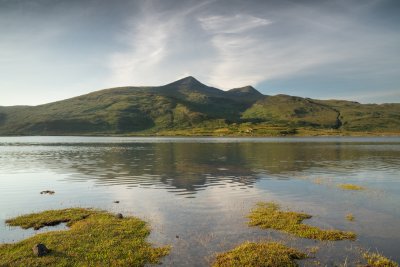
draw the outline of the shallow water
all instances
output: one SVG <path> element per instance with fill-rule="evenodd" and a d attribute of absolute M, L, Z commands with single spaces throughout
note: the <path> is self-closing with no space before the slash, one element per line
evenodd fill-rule
<path fill-rule="evenodd" d="M 320 248 L 314 259 L 301 263 L 309 265 L 316 259 L 327 266 L 357 260 L 359 248 L 377 250 L 396 261 L 400 260 L 400 138 L 142 138 L 96 137 L 0 137 L 0 242 L 16 242 L 37 232 L 6 226 L 4 222 L 6 218 L 26 213 L 77 206 L 82 207 L 94 207 L 137 216 L 149 222 L 153 231 L 149 239 L 156 245 L 171 244 L 173 248 L 170 255 L 162 259 L 165 266 L 205 266 L 211 262 L 215 253 L 229 249 L 246 240 L 282 240 L 288 244 L 304 250 L 308 247 L 316 246 Z M 304 211 L 316 216 L 305 222 L 322 227 L 354 231 L 359 235 L 357 241 L 319 242 L 295 238 L 289 235 L 247 227 L 245 216 L 256 202 L 273 200 L 292 210 Z M 336 187 L 341 183 L 352 183 L 367 187 L 362 191 L 344 191 Z M 344 218 L 347 213 L 353 213 L 356 221 L 350 222 Z M 55 195 L 40 195 L 42 190 L 55 190 Z"/>

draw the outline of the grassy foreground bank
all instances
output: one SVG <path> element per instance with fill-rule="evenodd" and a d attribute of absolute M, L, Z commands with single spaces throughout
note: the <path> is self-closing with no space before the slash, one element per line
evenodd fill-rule
<path fill-rule="evenodd" d="M 9 225 L 21 227 L 25 229 L 31 228 L 38 229 L 48 226 L 66 223 L 69 229 L 38 234 L 32 237 L 14 244 L 0 244 L 0 266 L 144 266 L 148 264 L 157 264 L 163 256 L 167 255 L 170 250 L 170 246 L 155 248 L 145 241 L 150 232 L 146 222 L 134 217 L 125 217 L 98 210 L 78 208 L 60 210 L 52 210 L 20 216 L 6 221 Z M 213 263 L 213 267 L 238 266 L 278 267 L 285 266 L 298 266 L 296 261 L 312 257 L 308 254 L 279 242 L 273 241 L 255 242 L 244 242 L 231 250 L 217 254 Z M 250 225 L 254 224 L 262 228 L 279 230 L 293 234 L 300 237 L 324 240 L 331 240 L 354 239 L 356 234 L 334 230 L 325 230 L 302 224 L 303 219 L 311 218 L 307 214 L 280 210 L 279 206 L 271 201 L 257 204 L 250 214 Z M 367 265 L 356 265 L 359 266 L 384 267 L 398 267 L 398 264 L 378 253 L 366 251 L 362 256 Z M 32 248 L 38 243 L 45 244 L 50 251 L 46 255 L 39 257 L 33 253 Z"/>
<path fill-rule="evenodd" d="M 169 247 L 154 248 L 146 239 L 150 233 L 148 226 L 144 221 L 134 217 L 119 218 L 113 214 L 98 210 L 75 208 L 60 210 L 53 210 L 21 216 L 6 221 L 10 225 L 39 229 L 45 226 L 54 225 L 65 222 L 70 228 L 64 231 L 54 231 L 39 234 L 14 244 L 6 244 L 0 245 L 0 266 L 143 266 L 150 263 L 154 264 L 159 263 L 160 258 L 168 254 L 170 249 Z M 31 248 L 38 243 L 44 243 L 51 252 L 47 255 L 40 257 L 34 255 Z"/>

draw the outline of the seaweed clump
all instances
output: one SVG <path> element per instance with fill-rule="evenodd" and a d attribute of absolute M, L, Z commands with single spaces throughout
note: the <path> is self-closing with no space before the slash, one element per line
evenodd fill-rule
<path fill-rule="evenodd" d="M 344 190 L 349 190 L 358 191 L 365 190 L 365 187 L 353 184 L 339 184 L 338 187 Z"/>
<path fill-rule="evenodd" d="M 333 241 L 346 239 L 353 240 L 356 238 L 356 234 L 352 232 L 349 232 L 332 229 L 326 230 L 314 226 L 303 224 L 303 220 L 313 217 L 309 214 L 290 211 L 282 211 L 277 203 L 269 202 L 262 202 L 257 204 L 256 208 L 254 208 L 248 216 L 250 226 L 257 226 L 264 229 L 272 229 L 281 231 L 295 235 L 299 237 L 312 239 Z"/>
<path fill-rule="evenodd" d="M 365 252 L 363 255 L 364 259 L 367 260 L 369 266 L 374 267 L 398 267 L 399 265 L 395 262 L 389 259 L 381 254 L 377 252 L 372 252 L 374 253 L 369 252 Z"/>
<path fill-rule="evenodd" d="M 230 251 L 218 254 L 214 263 L 213 262 L 213 267 L 244 267 L 248 266 L 269 267 L 282 267 L 280 266 L 295 267 L 299 265 L 294 261 L 307 258 L 306 254 L 277 242 L 260 242 L 262 243 L 245 242 Z"/>

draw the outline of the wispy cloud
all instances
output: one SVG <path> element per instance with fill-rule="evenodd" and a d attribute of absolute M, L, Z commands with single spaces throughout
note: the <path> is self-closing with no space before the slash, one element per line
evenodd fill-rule
<path fill-rule="evenodd" d="M 256 17 L 249 15 L 237 14 L 233 16 L 218 16 L 220 15 L 215 16 L 201 17 L 198 19 L 205 30 L 209 32 L 221 34 L 224 33 L 240 33 L 258 27 L 267 25 L 273 22 L 266 19 Z"/>
<path fill-rule="evenodd" d="M 119 33 L 119 40 L 126 48 L 111 54 L 109 66 L 111 70 L 110 86 L 135 85 L 151 85 L 162 84 L 186 75 L 193 75 L 212 85 L 226 89 L 249 84 L 255 85 L 271 79 L 283 79 L 299 73 L 306 73 L 323 65 L 365 57 L 366 49 L 355 49 L 356 46 L 366 46 L 364 42 L 373 39 L 375 35 L 367 37 L 363 35 L 363 40 L 350 37 L 345 30 L 351 28 L 355 33 L 360 27 L 355 27 L 352 20 L 343 18 L 339 14 L 328 15 L 320 11 L 312 19 L 308 18 L 314 11 L 309 8 L 286 9 L 277 14 L 267 14 L 263 18 L 251 14 L 237 13 L 230 15 L 210 14 L 210 9 L 204 9 L 210 2 L 203 2 L 196 6 L 191 5 L 180 7 L 179 10 L 158 11 L 150 4 L 144 5 L 141 11 L 128 21 L 124 30 Z"/>
<path fill-rule="evenodd" d="M 365 25 L 358 20 L 359 13 L 368 12 L 368 8 L 364 6 L 358 9 L 354 17 L 338 12 L 333 12 L 320 6 L 315 7 L 301 5 L 264 14 L 268 18 L 259 18 L 252 15 L 219 16 L 200 17 L 199 22 L 204 30 L 211 34 L 211 42 L 217 53 L 208 74 L 209 81 L 212 85 L 228 89 L 234 87 L 249 84 L 255 85 L 270 80 L 285 79 L 304 74 L 318 72 L 320 67 L 332 66 L 334 72 L 339 65 L 341 70 L 347 69 L 355 75 L 361 71 L 364 76 L 367 72 L 373 75 L 382 72 L 386 73 L 390 72 L 389 64 L 396 68 L 392 56 L 388 56 L 391 46 L 398 42 L 398 37 L 393 36 L 393 32 L 380 31 L 369 25 Z M 372 60 L 376 64 L 369 64 Z"/>
<path fill-rule="evenodd" d="M 175 26 L 173 21 L 163 22 L 156 18 L 147 18 L 146 21 L 136 24 L 131 21 L 129 26 L 133 28 L 133 32 L 127 32 L 123 39 L 128 47 L 126 51 L 114 53 L 111 57 L 112 84 L 125 85 L 130 84 L 141 83 L 156 75 L 153 74 L 158 72 L 159 70 L 158 66 L 162 60 L 168 54 L 167 45 L 171 36 L 167 33 Z"/>
<path fill-rule="evenodd" d="M 127 24 L 126 29 L 120 33 L 119 38 L 120 42 L 127 47 L 122 51 L 116 52 L 111 55 L 109 66 L 111 70 L 111 76 L 109 82 L 110 86 L 121 85 L 155 85 L 170 82 L 171 80 L 196 73 L 201 77 L 201 69 L 205 63 L 205 58 L 200 58 L 201 52 L 199 48 L 200 44 L 194 43 L 196 37 L 196 33 L 192 33 L 187 27 L 194 12 L 215 1 L 204 1 L 194 5 L 180 7 L 178 11 L 173 12 L 169 11 L 157 11 L 155 7 L 149 2 L 143 6 L 141 11 L 135 17 L 130 19 Z"/>
<path fill-rule="evenodd" d="M 363 94 L 355 93 L 345 93 L 340 96 L 336 95 L 325 96 L 320 99 L 333 99 L 352 100 L 357 101 L 363 103 L 398 103 L 400 100 L 400 90 L 398 89 L 393 89 L 382 91 L 378 88 L 377 89 L 363 92 Z"/>
<path fill-rule="evenodd" d="M 218 51 L 218 56 L 215 65 L 210 74 L 210 83 L 227 89 L 242 85 L 256 85 L 265 80 L 281 78 L 307 69 L 329 61 L 337 60 L 337 56 L 332 54 L 324 53 L 322 47 L 308 47 L 301 44 L 280 44 L 273 41 L 269 42 L 256 37 L 243 35 L 237 36 L 230 36 L 218 35 L 213 37 L 212 42 Z"/>
<path fill-rule="evenodd" d="M 301 41 L 294 41 L 287 37 L 281 38 L 276 38 L 276 29 L 282 26 L 281 22 L 273 23 L 270 19 L 259 18 L 248 15 L 236 15 L 232 17 L 214 16 L 199 19 L 203 29 L 212 34 L 211 41 L 218 55 L 209 74 L 211 84 L 228 89 L 237 86 L 250 84 L 255 85 L 266 80 L 284 76 L 294 73 L 331 60 L 337 60 L 337 55 L 327 53 L 326 49 L 317 43 L 313 43 Z M 270 29 L 273 25 L 275 28 Z"/>

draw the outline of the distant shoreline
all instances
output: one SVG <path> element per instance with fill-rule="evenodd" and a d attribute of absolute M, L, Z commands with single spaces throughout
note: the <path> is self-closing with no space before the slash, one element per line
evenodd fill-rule
<path fill-rule="evenodd" d="M 289 137 L 287 138 L 296 137 L 400 137 L 400 132 L 381 132 L 377 133 L 371 132 L 350 132 L 340 133 L 336 132 L 331 134 L 325 133 L 317 134 L 319 133 L 284 135 L 260 135 L 256 134 L 252 135 L 240 135 L 228 134 L 224 135 L 218 134 L 165 134 L 103 134 L 74 134 L 68 133 L 58 134 L 36 135 L 0 135 L 0 137 L 66 137 L 129 137 L 172 137 L 170 138 L 178 137 L 176 138 L 183 137 L 181 138 L 190 137 L 195 137 L 202 138 L 200 137 L 211 138 L 280 138 Z"/>

